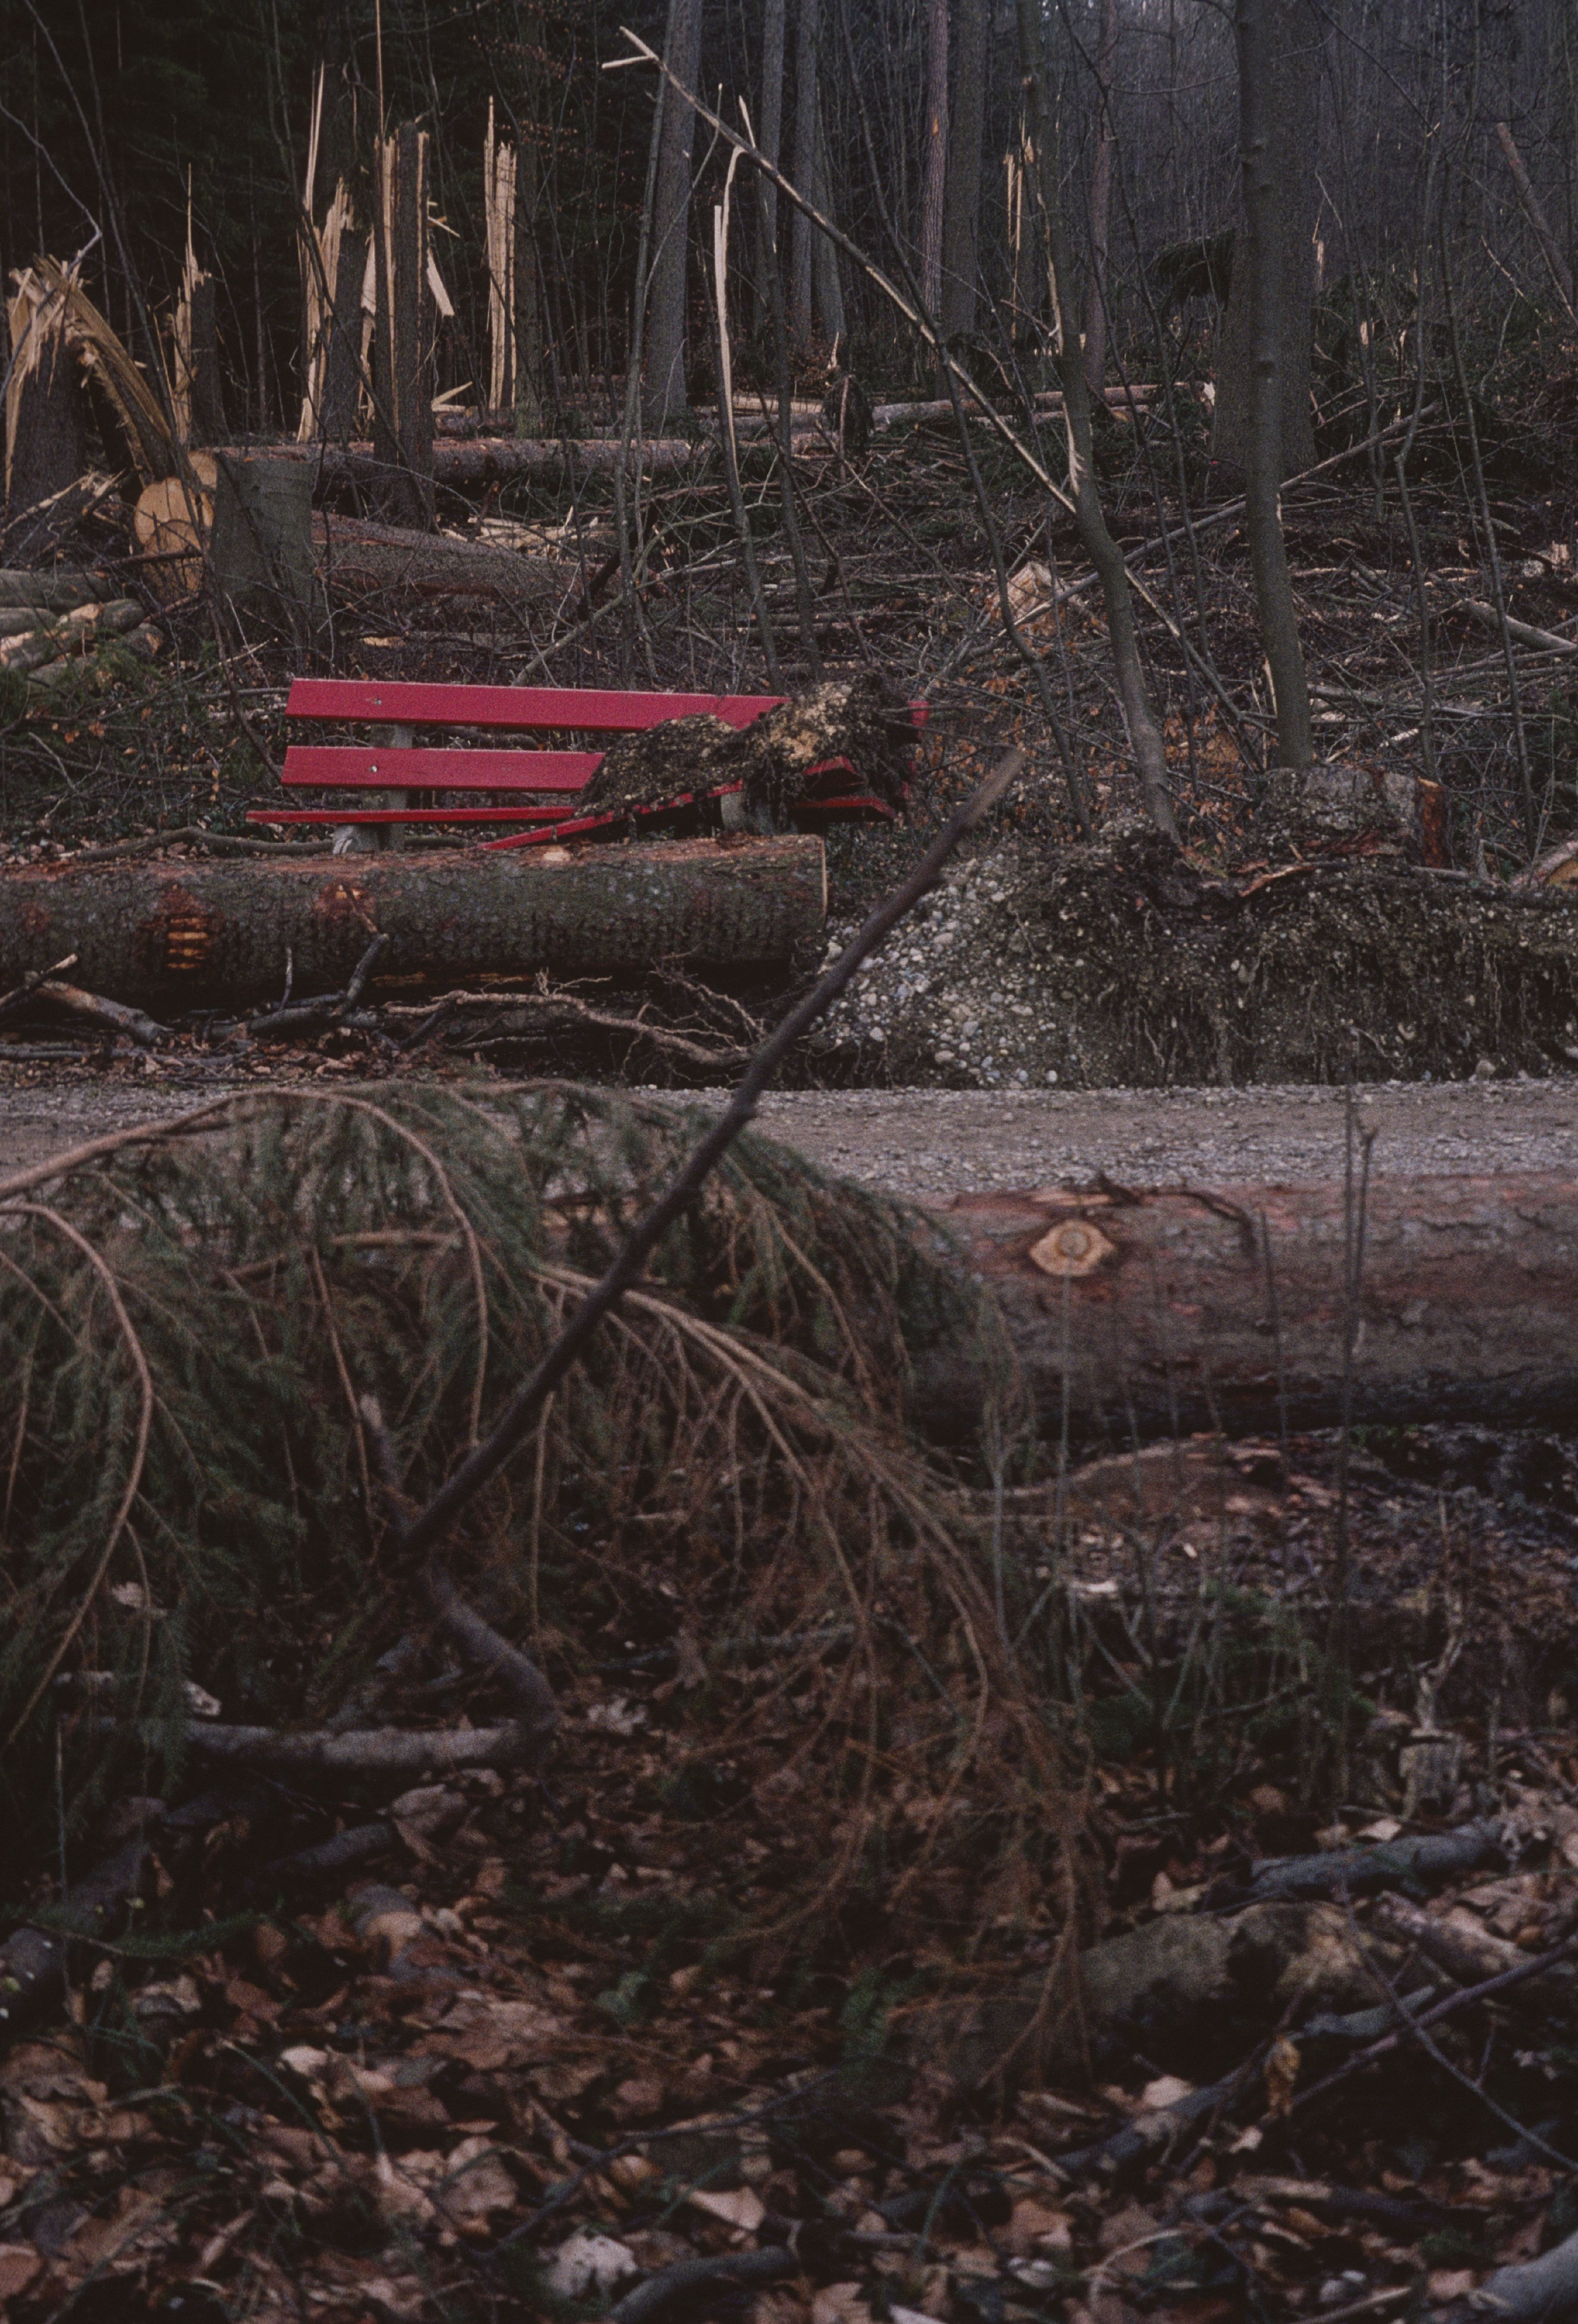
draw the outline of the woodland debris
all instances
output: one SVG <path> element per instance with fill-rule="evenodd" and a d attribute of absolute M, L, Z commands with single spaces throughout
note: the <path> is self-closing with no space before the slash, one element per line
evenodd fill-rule
<path fill-rule="evenodd" d="M 828 759 L 849 759 L 858 782 L 894 806 L 901 801 L 915 736 L 911 711 L 876 678 L 864 673 L 853 678 L 825 682 L 792 696 L 740 729 L 706 713 L 677 718 L 614 741 L 580 794 L 580 811 L 590 814 L 660 805 L 687 791 L 717 789 L 729 783 L 743 783 L 746 822 L 757 829 L 779 828 L 800 797 L 810 768 Z"/>

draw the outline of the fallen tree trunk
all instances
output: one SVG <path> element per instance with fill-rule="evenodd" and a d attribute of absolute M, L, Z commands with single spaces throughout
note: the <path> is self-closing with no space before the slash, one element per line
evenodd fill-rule
<path fill-rule="evenodd" d="M 434 483 L 454 488 L 470 488 L 521 477 L 555 482 L 573 472 L 610 471 L 621 463 L 652 475 L 683 472 L 709 457 L 712 448 L 709 443 L 667 438 L 648 439 L 627 447 L 619 439 L 534 439 L 500 437 L 436 442 L 432 449 Z M 345 447 L 324 447 L 321 458 L 320 481 L 329 488 L 349 483 L 376 489 L 395 473 L 367 442 L 354 442 Z"/>
<path fill-rule="evenodd" d="M 577 579 L 577 567 L 564 559 L 529 557 L 487 543 L 335 514 L 318 513 L 313 517 L 313 544 L 324 580 L 337 592 L 367 594 L 396 589 L 428 597 L 463 595 L 505 604 L 560 601 Z"/>
<path fill-rule="evenodd" d="M 1082 1447 L 1221 1428 L 1236 1435 L 1334 1425 L 1341 1416 L 1346 1318 L 1344 1203 L 1342 1185 L 1075 1194 L 1060 1190 L 957 1196 L 939 1214 L 999 1302 L 1033 1403 L 1055 1435 L 1067 1401 L 1070 1435 Z M 1578 1416 L 1578 1175 L 1512 1174 L 1379 1181 L 1370 1190 L 1353 1366 L 1352 1417 L 1372 1425 L 1452 1421 L 1571 1427 Z M 932 1433 L 952 1436 L 970 1427 L 982 1391 L 972 1350 L 938 1348 L 917 1378 L 916 1418 Z"/>
<path fill-rule="evenodd" d="M 289 960 L 300 995 L 345 988 L 374 934 L 390 937 L 380 976 L 457 979 L 548 970 L 576 976 L 681 961 L 694 966 L 779 966 L 814 956 L 824 926 L 825 872 L 820 839 L 794 835 L 593 846 L 269 860 L 25 867 L 0 881 L 0 988 L 20 983 L 30 972 L 75 952 L 79 982 L 97 993 L 154 1009 L 236 1008 L 279 995 Z"/>

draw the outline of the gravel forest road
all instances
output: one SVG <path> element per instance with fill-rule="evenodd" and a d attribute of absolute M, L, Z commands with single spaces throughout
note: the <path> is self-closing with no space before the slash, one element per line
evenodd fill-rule
<path fill-rule="evenodd" d="M 1329 1086 L 1211 1090 L 992 1093 L 917 1090 L 774 1093 L 762 1105 L 760 1128 L 830 1168 L 894 1194 L 933 1201 L 955 1193 L 1085 1182 L 1098 1171 L 1135 1188 L 1172 1185 L 1314 1184 L 1341 1176 L 1344 1155 L 1344 1093 Z M 1578 1168 L 1578 1076 L 1537 1082 L 1364 1085 L 1358 1097 L 1364 1118 L 1378 1130 L 1373 1168 L 1392 1177 Z M 0 1089 L 0 1176 L 103 1133 L 179 1111 L 233 1088 L 268 1087 L 195 1076 L 178 1086 L 85 1079 Z M 716 1104 L 717 1093 L 703 1092 L 690 1102 Z"/>

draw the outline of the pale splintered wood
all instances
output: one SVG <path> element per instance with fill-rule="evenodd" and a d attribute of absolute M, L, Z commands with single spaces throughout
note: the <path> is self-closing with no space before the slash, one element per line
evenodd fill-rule
<path fill-rule="evenodd" d="M 489 409 L 497 413 L 512 406 L 516 396 L 516 276 L 517 150 L 497 138 L 493 106 L 491 99 L 484 154 L 484 198 L 490 354 Z"/>

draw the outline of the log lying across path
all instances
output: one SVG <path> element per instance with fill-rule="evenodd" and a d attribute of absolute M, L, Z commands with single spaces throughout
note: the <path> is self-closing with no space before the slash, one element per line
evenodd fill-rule
<path fill-rule="evenodd" d="M 1236 1186 L 1207 1191 L 995 1194 L 956 1196 L 939 1214 L 997 1298 L 1043 1427 L 1059 1432 L 1066 1383 L 1071 1439 L 1085 1446 L 1214 1429 L 1246 1435 L 1335 1424 L 1341 1416 L 1348 1315 L 1344 1188 Z M 1376 1180 L 1370 1187 L 1353 1358 L 1352 1418 L 1372 1425 L 1439 1421 L 1578 1428 L 1578 1169 L 1574 1172 Z M 963 1434 L 978 1408 L 980 1383 L 968 1350 L 936 1350 L 917 1380 L 917 1419 L 940 1434 Z"/>
<path fill-rule="evenodd" d="M 374 935 L 390 937 L 377 976 L 458 982 L 548 969 L 565 977 L 647 967 L 670 960 L 696 967 L 778 967 L 814 957 L 821 942 L 826 895 L 822 843 L 813 835 L 729 836 L 650 844 L 462 851 L 213 862 L 31 866 L 0 879 L 0 990 L 20 984 L 29 973 L 76 954 L 76 982 L 104 996 L 166 1012 L 206 1007 L 225 1011 L 280 995 L 289 962 L 298 996 L 343 988 Z"/>

